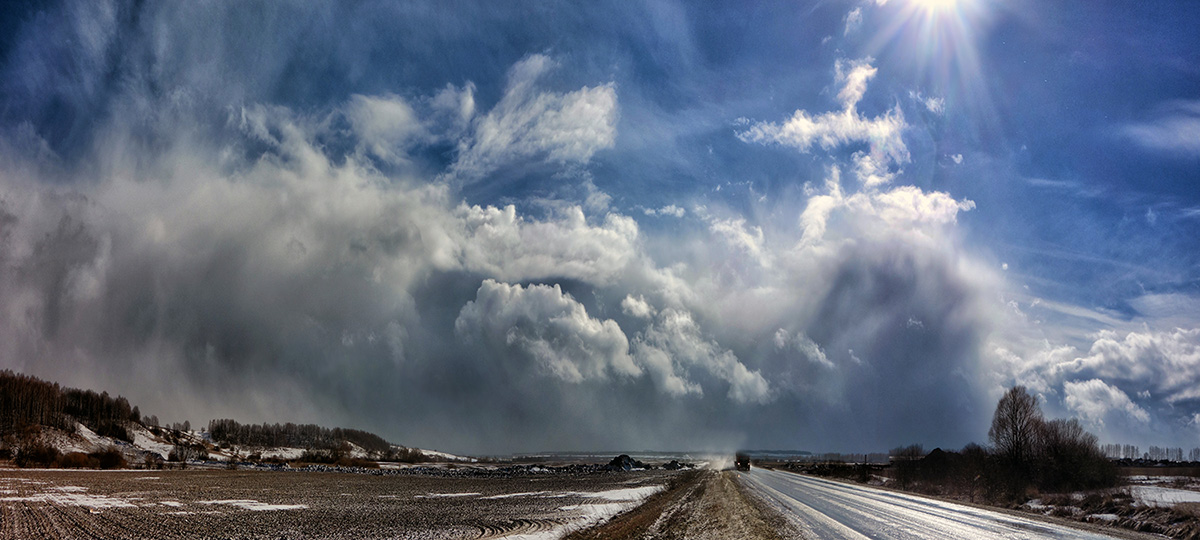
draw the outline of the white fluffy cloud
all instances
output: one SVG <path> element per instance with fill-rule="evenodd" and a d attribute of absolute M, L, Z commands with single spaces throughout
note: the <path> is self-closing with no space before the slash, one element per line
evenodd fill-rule
<path fill-rule="evenodd" d="M 943 228 L 956 222 L 959 213 L 973 209 L 976 204 L 970 200 L 957 200 L 947 193 L 938 191 L 926 192 L 917 186 L 898 186 L 882 191 L 869 186 L 862 192 L 846 195 L 840 184 L 840 172 L 835 167 L 825 184 L 825 192 L 810 197 L 799 219 L 803 233 L 800 246 L 813 246 L 823 240 L 830 221 L 838 214 L 845 214 L 846 218 L 859 232 L 872 235 L 889 234 L 899 231 L 918 231 Z"/>
<path fill-rule="evenodd" d="M 581 163 L 589 161 L 595 152 L 613 146 L 615 139 L 618 110 L 616 88 L 611 83 L 594 87 L 585 87 L 569 93 L 538 92 L 535 87 L 540 77 L 554 68 L 555 61 L 545 55 L 533 54 L 518 62 L 510 71 L 504 96 L 487 114 L 476 118 L 472 135 L 460 144 L 458 159 L 451 168 L 451 174 L 462 181 L 475 181 L 516 158 L 540 156 L 557 163 Z"/>
<path fill-rule="evenodd" d="M 764 244 L 764 234 L 762 228 L 757 226 L 747 225 L 745 218 L 740 218 L 717 219 L 711 220 L 709 227 L 711 232 L 722 240 L 742 256 L 754 261 L 761 266 L 770 266 L 771 262 L 770 255 L 767 251 Z"/>
<path fill-rule="evenodd" d="M 671 204 L 657 209 L 651 208 L 644 208 L 643 213 L 648 216 L 669 216 L 678 218 L 682 218 L 686 213 L 685 209 L 674 204 Z"/>
<path fill-rule="evenodd" d="M 1179 440 L 1175 427 L 1189 420 L 1200 408 L 1200 328 L 1152 329 L 1142 321 L 1125 321 L 1107 316 L 1103 313 L 1019 295 L 1017 300 L 1009 299 L 997 332 L 992 338 L 990 356 L 997 385 L 1023 384 L 1045 399 L 1050 413 L 1056 415 L 1075 415 L 1094 424 L 1101 438 L 1117 442 L 1144 439 Z M 1164 300 L 1151 297 L 1134 302 L 1147 320 L 1172 320 L 1162 314 L 1177 308 L 1175 302 L 1186 299 L 1189 307 L 1195 300 L 1188 297 Z M 1094 333 L 1089 329 L 1101 325 L 1110 329 Z M 1176 322 L 1186 324 L 1190 317 L 1184 316 Z"/>
<path fill-rule="evenodd" d="M 404 147 L 412 143 L 417 139 L 426 136 L 425 129 L 412 106 L 398 95 L 375 96 L 353 95 L 345 108 L 347 117 L 365 150 L 378 158 L 392 162 L 405 160 Z"/>
<path fill-rule="evenodd" d="M 729 350 L 723 348 L 715 341 L 705 336 L 691 313 L 673 308 L 662 309 L 652 324 L 634 340 L 633 354 L 650 372 L 655 381 L 663 391 L 675 395 L 702 393 L 700 385 L 688 380 L 688 372 L 693 369 L 699 369 L 728 383 L 730 387 L 728 393 L 729 398 L 742 403 L 750 402 L 765 403 L 771 399 L 771 391 L 768 383 L 758 371 L 751 371 Z"/>
<path fill-rule="evenodd" d="M 1064 402 L 1067 407 L 1085 420 L 1099 426 L 1103 426 L 1108 415 L 1113 412 L 1121 413 L 1142 423 L 1149 422 L 1149 415 L 1144 409 L 1133 402 L 1125 392 L 1098 379 L 1093 379 L 1084 381 L 1069 381 L 1064 384 Z"/>
<path fill-rule="evenodd" d="M 647 319 L 652 317 L 657 311 L 645 300 L 644 296 L 640 295 L 636 298 L 631 295 L 627 295 L 621 302 L 621 306 L 624 313 L 637 318 Z"/>
<path fill-rule="evenodd" d="M 589 224 L 580 206 L 567 206 L 557 219 L 538 221 L 519 216 L 512 204 L 503 208 L 472 206 L 462 204 L 454 212 L 454 229 L 450 234 L 457 240 L 455 257 L 464 268 L 509 281 L 515 281 L 553 277 L 579 279 L 595 283 L 609 283 L 630 263 L 637 253 L 638 228 L 636 222 L 626 216 L 610 212 L 598 226 Z"/>
<path fill-rule="evenodd" d="M 1086 355 L 1056 366 L 1059 372 L 1091 374 L 1109 381 L 1120 381 L 1138 390 L 1149 389 L 1170 403 L 1200 399 L 1200 328 L 1188 330 L 1177 328 L 1170 331 L 1157 331 L 1129 332 L 1123 338 L 1115 331 L 1101 331 Z"/>
<path fill-rule="evenodd" d="M 975 202 L 968 200 L 958 201 L 945 192 L 926 192 L 915 186 L 899 186 L 894 189 L 880 193 L 862 201 L 866 204 L 886 222 L 893 225 L 915 225 L 922 224 L 945 225 L 955 223 L 959 212 L 971 210 L 975 207 Z"/>
<path fill-rule="evenodd" d="M 774 341 L 776 348 L 782 350 L 793 349 L 799 352 L 809 361 L 827 368 L 833 368 L 834 364 L 829 360 L 825 352 L 809 337 L 802 332 L 798 332 L 793 334 L 784 329 L 778 329 L 774 336 Z"/>
<path fill-rule="evenodd" d="M 876 73 L 876 69 L 870 65 L 870 59 L 853 61 L 838 60 L 836 67 L 837 82 L 844 84 L 836 96 L 843 105 L 843 110 L 813 115 L 803 110 L 797 110 L 791 118 L 781 124 L 770 122 L 759 122 L 738 133 L 738 137 L 746 142 L 784 145 L 807 153 L 816 144 L 827 150 L 850 143 L 865 143 L 869 145 L 871 158 L 879 163 L 903 164 L 909 161 L 910 155 L 902 137 L 906 125 L 902 111 L 896 105 L 884 115 L 869 119 L 861 116 L 856 106 L 866 92 L 867 84 Z"/>
<path fill-rule="evenodd" d="M 863 21 L 863 13 L 861 7 L 856 7 L 849 12 L 848 12 L 845 18 L 845 25 L 843 34 L 848 35 L 858 30 Z"/>
<path fill-rule="evenodd" d="M 586 380 L 605 379 L 611 374 L 622 376 L 638 376 L 642 371 L 629 355 L 629 345 L 626 337 L 615 321 L 595 319 L 589 316 L 585 307 L 557 286 L 531 285 L 527 287 L 502 283 L 489 279 L 482 283 L 474 300 L 464 306 L 455 322 L 455 331 L 464 338 L 480 340 L 492 347 L 514 350 L 526 355 L 551 374 L 567 382 L 578 383 Z"/>

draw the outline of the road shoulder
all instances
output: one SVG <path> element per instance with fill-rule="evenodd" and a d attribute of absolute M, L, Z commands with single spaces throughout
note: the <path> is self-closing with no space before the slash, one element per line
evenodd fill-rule
<path fill-rule="evenodd" d="M 796 537 L 786 519 L 756 497 L 745 490 L 734 472 L 704 470 L 685 473 L 666 490 L 652 497 L 638 507 L 616 517 L 604 524 L 568 535 L 567 540 L 620 539 L 643 539 L 648 538 L 733 540 L 738 539 L 777 540 Z"/>

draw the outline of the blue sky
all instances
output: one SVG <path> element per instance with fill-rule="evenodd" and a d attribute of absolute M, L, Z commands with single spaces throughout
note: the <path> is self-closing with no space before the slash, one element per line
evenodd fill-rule
<path fill-rule="evenodd" d="M 1026 384 L 1052 417 L 1078 416 L 1103 442 L 1200 446 L 1200 156 L 1200 6 L 1189 3 L 1005 2 L 986 0 L 869 0 L 808 3 L 510 3 L 318 2 L 166 5 L 94 1 L 8 4 L 0 51 L 0 366 L 124 395 L 165 419 L 320 422 L 371 429 L 399 443 L 478 453 L 570 449 L 767 447 L 871 452 L 910 442 L 949 448 L 984 439 L 996 399 L 1012 384 Z"/>

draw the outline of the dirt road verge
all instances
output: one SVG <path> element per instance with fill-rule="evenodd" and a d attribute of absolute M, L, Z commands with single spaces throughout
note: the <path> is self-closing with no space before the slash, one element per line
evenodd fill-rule
<path fill-rule="evenodd" d="M 793 531 L 789 531 L 786 520 L 745 492 L 737 481 L 737 472 L 704 470 L 686 473 L 677 478 L 668 489 L 655 495 L 638 507 L 616 517 L 604 524 L 568 535 L 565 540 L 633 539 L 702 539 L 723 540 L 746 539 L 777 540 L 799 536 Z"/>

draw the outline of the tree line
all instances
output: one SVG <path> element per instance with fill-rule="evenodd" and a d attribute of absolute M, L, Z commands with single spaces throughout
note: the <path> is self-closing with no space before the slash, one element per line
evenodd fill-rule
<path fill-rule="evenodd" d="M 1168 447 L 1150 446 L 1144 454 L 1137 445 L 1125 444 L 1104 444 L 1101 448 L 1105 455 L 1111 459 L 1121 459 L 1134 461 L 1140 460 L 1160 462 L 1164 461 L 1169 462 L 1200 462 L 1200 448 L 1192 448 L 1186 455 L 1186 461 L 1183 447 Z"/>
<path fill-rule="evenodd" d="M 900 468 L 916 469 L 912 476 L 923 476 L 938 483 L 969 489 L 986 499 L 1020 499 L 1031 487 L 1041 492 L 1061 492 L 1102 488 L 1115 486 L 1119 480 L 1117 467 L 1100 448 L 1097 437 L 1085 430 L 1078 419 L 1045 419 L 1036 396 L 1031 395 L 1024 386 L 1016 386 L 1009 389 L 998 402 L 988 434 L 990 449 L 972 443 L 959 452 L 932 452 L 920 460 L 901 464 Z"/>
<path fill-rule="evenodd" d="M 140 422 L 140 411 L 122 396 L 112 397 L 106 392 L 98 393 L 93 391 L 64 387 L 30 376 L 3 370 L 0 374 L 0 432 L 5 434 L 16 433 L 32 426 L 48 426 L 74 432 L 74 422 L 78 422 L 98 434 L 129 442 L 133 439 L 128 429 L 131 422 Z"/>
<path fill-rule="evenodd" d="M 920 444 L 894 448 L 889 454 L 890 467 L 865 460 L 855 465 L 823 463 L 799 466 L 801 470 L 817 474 L 842 477 L 864 482 L 876 475 L 889 474 L 901 489 L 972 500 L 993 502 L 1021 500 L 1032 490 L 1043 492 L 1063 492 L 1112 487 L 1119 482 L 1117 465 L 1107 456 L 1094 435 L 1086 431 L 1077 419 L 1045 419 L 1037 399 L 1021 385 L 1008 390 L 998 402 L 989 432 L 989 448 L 972 442 L 959 451 L 936 449 L 927 453 Z"/>
<path fill-rule="evenodd" d="M 361 430 L 342 428 L 326 428 L 312 424 L 266 424 L 241 424 L 231 419 L 214 419 L 209 422 L 208 430 L 213 442 L 219 444 L 258 447 L 295 447 L 322 450 L 338 450 L 343 441 L 352 443 L 370 452 L 385 453 L 390 452 L 391 444 L 375 434 Z"/>

